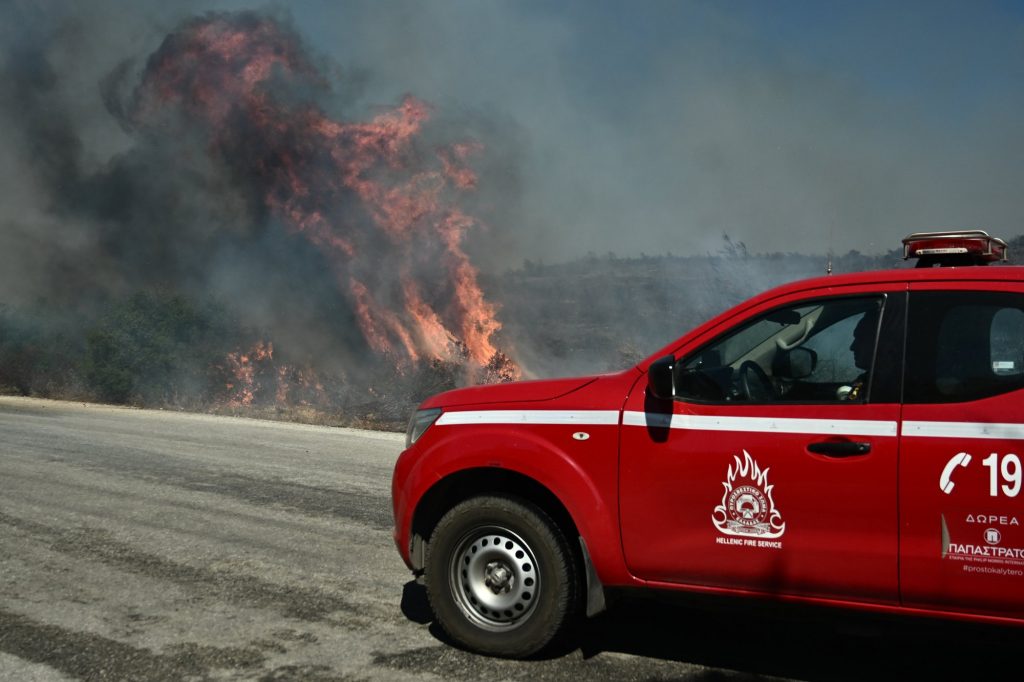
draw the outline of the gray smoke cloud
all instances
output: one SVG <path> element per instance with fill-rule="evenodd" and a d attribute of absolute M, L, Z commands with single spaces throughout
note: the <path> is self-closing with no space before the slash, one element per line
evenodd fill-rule
<path fill-rule="evenodd" d="M 165 290 L 226 301 L 246 325 L 290 348 L 292 359 L 348 374 L 367 356 L 365 324 L 361 327 L 347 289 L 349 275 L 377 286 L 372 293 L 384 307 L 402 300 L 396 260 L 383 237 L 363 228 L 356 241 L 361 253 L 343 263 L 315 237 L 302 238 L 293 220 L 272 209 L 271 194 L 284 190 L 277 167 L 289 155 L 308 159 L 298 172 L 320 192 L 314 173 L 340 171 L 312 137 L 292 123 L 274 140 L 267 135 L 273 128 L 239 108 L 225 133 L 186 113 L 196 95 L 188 90 L 181 106 L 169 108 L 153 96 L 164 87 L 193 87 L 159 82 L 160 61 L 178 50 L 174 36 L 210 21 L 253 25 L 270 16 L 276 41 L 294 46 L 304 75 L 281 74 L 267 82 L 280 113 L 300 120 L 308 105 L 346 122 L 372 118 L 385 108 L 357 101 L 368 78 L 366 69 L 346 69 L 319 51 L 306 47 L 285 10 L 199 14 L 199 20 L 135 13 L 132 20 L 146 40 L 95 47 L 117 23 L 111 11 L 78 15 L 60 6 L 23 3 L 8 9 L 21 32 L 6 31 L 2 69 L 3 121 L 8 131 L 3 170 L 10 196 L 0 211 L 4 303 L 45 302 L 51 306 L 96 307 L 139 290 Z M 475 170 L 489 193 L 467 199 L 463 208 L 487 216 L 501 202 L 506 220 L 514 214 L 516 175 L 515 126 L 467 109 L 439 115 L 423 134 L 424 143 L 407 154 L 433 154 L 454 139 L 495 139 L 494 150 Z M 426 250 L 404 276 L 423 280 L 440 293 L 421 289 L 420 296 L 441 296 L 440 305 L 464 305 L 437 280 L 453 276 L 434 270 L 458 266 L 458 250 L 436 254 Z M 349 228 L 372 222 L 353 192 L 331 187 L 304 210 L 329 211 L 329 220 Z M 170 23 L 170 34 L 157 30 Z"/>
<path fill-rule="evenodd" d="M 382 85 L 493 107 L 516 119 L 528 132 L 524 171 L 524 220 L 514 256 L 560 261 L 587 252 L 624 254 L 714 251 L 724 231 L 755 252 L 886 252 L 912 231 L 980 227 L 1008 237 L 1019 232 L 1017 189 L 1024 170 L 1024 139 L 1015 120 L 1023 96 L 1013 64 L 1020 64 L 1022 16 L 1008 3 L 856 3 L 855 7 L 824 7 L 817 3 L 765 3 L 655 2 L 496 3 L 446 2 L 360 5 L 329 10 L 318 40 L 350 23 L 361 28 L 355 41 L 339 39 L 331 49 L 341 55 L 360 53 L 380 68 Z"/>
<path fill-rule="evenodd" d="M 477 255 L 486 266 L 518 265 L 522 258 L 562 260 L 590 251 L 625 254 L 714 249 L 725 231 L 756 251 L 885 251 L 911 230 L 980 226 L 1004 234 L 1016 231 L 1016 187 L 1024 169 L 1023 138 L 1014 116 L 1022 93 L 1008 66 L 1019 61 L 1021 17 L 1003 4 L 925 3 L 895 8 L 889 3 L 859 3 L 856 9 L 821 10 L 813 3 L 773 9 L 705 3 L 508 3 L 457 1 L 429 3 L 396 0 L 391 2 L 288 3 L 288 13 L 313 47 L 345 67 L 366 69 L 373 77 L 358 85 L 363 106 L 389 105 L 410 91 L 446 110 L 482 112 L 510 121 L 521 133 L 508 147 L 517 150 L 521 205 L 502 207 L 516 213 L 490 235 L 497 242 Z M 245 2 L 98 2 L 80 8 L 70 3 L 14 1 L 6 11 L 4 41 L 27 43 L 44 38 L 86 153 L 98 161 L 123 144 L 97 101 L 95 84 L 127 57 L 142 58 L 183 17 L 213 9 L 252 7 Z M 7 158 L 4 179 L 20 175 Z"/>
<path fill-rule="evenodd" d="M 532 261 L 558 262 L 587 254 L 715 253 L 725 232 L 752 251 L 885 253 L 908 231 L 977 226 L 1009 238 L 1017 232 L 1018 186 L 1024 170 L 1024 136 L 1017 120 L 1023 93 L 1008 64 L 1019 63 L 1021 17 L 1003 4 L 931 3 L 893 8 L 890 3 L 859 3 L 856 9 L 820 10 L 815 3 L 778 9 L 713 3 L 395 2 L 298 3 L 255 8 L 276 15 L 302 37 L 330 81 L 329 114 L 363 121 L 411 93 L 433 104 L 448 129 L 484 143 L 479 186 L 469 208 L 485 225 L 465 244 L 475 263 L 491 273 Z M 310 354 L 328 353 L 342 337 L 359 347 L 350 310 L 339 302 L 321 253 L 278 230 L 258 199 L 187 128 L 166 139 L 127 126 L 125 107 L 148 57 L 183 20 L 207 12 L 249 9 L 246 2 L 14 2 L 0 8 L 0 127 L 0 286 L 8 303 L 48 298 L 81 306 L 83 288 L 102 298 L 161 283 L 240 300 L 246 319 L 301 341 Z"/>

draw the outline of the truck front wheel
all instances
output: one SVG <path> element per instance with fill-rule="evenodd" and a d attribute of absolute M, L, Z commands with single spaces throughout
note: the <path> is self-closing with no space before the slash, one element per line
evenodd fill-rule
<path fill-rule="evenodd" d="M 556 638 L 574 614 L 578 593 L 575 565 L 562 532 L 543 510 L 527 502 L 504 497 L 484 496 L 467 500 L 452 508 L 439 522 L 428 544 L 425 570 L 428 598 L 438 622 L 457 643 L 478 653 L 515 658 L 522 658 L 539 652 Z"/>

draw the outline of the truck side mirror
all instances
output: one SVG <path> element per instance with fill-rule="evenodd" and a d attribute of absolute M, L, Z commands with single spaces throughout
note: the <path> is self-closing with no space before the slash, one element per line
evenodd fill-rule
<path fill-rule="evenodd" d="M 648 368 L 648 393 L 654 397 L 663 400 L 672 400 L 674 396 L 673 383 L 673 370 L 676 360 L 673 355 L 668 355 L 652 362 Z"/>

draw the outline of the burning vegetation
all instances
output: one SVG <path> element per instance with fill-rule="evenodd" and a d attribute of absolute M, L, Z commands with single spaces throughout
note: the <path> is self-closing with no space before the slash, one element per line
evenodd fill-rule
<path fill-rule="evenodd" d="M 398 424 L 427 391 L 520 378 L 522 370 L 502 348 L 498 308 L 485 294 L 468 244 L 486 227 L 479 211 L 480 165 L 487 165 L 487 151 L 478 130 L 444 119 L 432 106 L 410 94 L 391 107 L 357 107 L 341 70 L 308 51 L 287 20 L 265 12 L 209 13 L 182 23 L 144 60 L 123 62 L 101 85 L 106 106 L 126 134 L 130 146 L 98 167 L 83 154 L 77 121 L 59 94 L 60 74 L 51 69 L 45 44 L 25 44 L 2 63 L 5 101 L 18 101 L 25 137 L 33 142 L 32 171 L 51 194 L 48 210 L 64 233 L 42 249 L 38 237 L 24 248 L 34 249 L 47 291 L 27 301 L 0 300 L 1 344 L 20 369 L 0 368 L 0 382 L 20 392 L 67 394 L 113 401 L 243 410 L 308 408 L 331 413 L 348 412 Z M 44 338 L 67 338 L 66 361 L 43 360 Z M 41 367 L 64 364 L 64 380 L 50 375 L 40 391 Z M 167 312 L 190 306 L 190 320 Z"/>
<path fill-rule="evenodd" d="M 457 142 L 425 150 L 418 140 L 431 108 L 412 96 L 363 123 L 331 119 L 315 102 L 296 96 L 296 83 L 315 88 L 324 80 L 291 32 L 269 18 L 247 13 L 235 15 L 215 15 L 193 20 L 168 37 L 147 64 L 131 110 L 131 123 L 146 131 L 159 130 L 169 116 L 179 114 L 202 129 L 211 153 L 255 184 L 266 208 L 293 234 L 305 239 L 323 254 L 368 346 L 402 372 L 426 360 L 464 365 L 468 382 L 511 380 L 520 376 L 517 366 L 495 346 L 493 336 L 500 328 L 494 305 L 486 300 L 462 242 L 478 222 L 459 207 L 460 194 L 473 190 L 478 180 L 468 163 L 483 150 L 478 142 Z"/>

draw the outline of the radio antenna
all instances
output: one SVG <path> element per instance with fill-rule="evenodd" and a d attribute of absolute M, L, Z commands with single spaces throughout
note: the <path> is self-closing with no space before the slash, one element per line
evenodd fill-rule
<path fill-rule="evenodd" d="M 833 254 L 834 232 L 834 220 L 829 222 L 829 238 L 826 271 L 826 275 L 829 276 L 832 274 L 832 260 Z"/>

